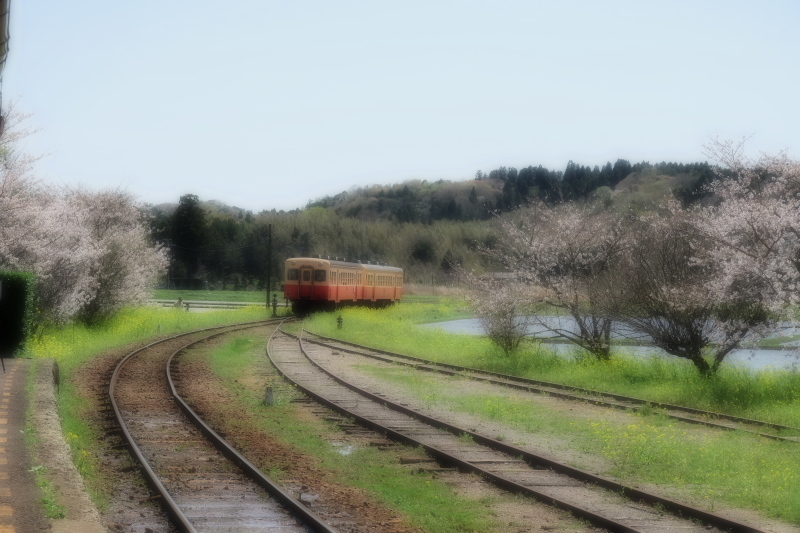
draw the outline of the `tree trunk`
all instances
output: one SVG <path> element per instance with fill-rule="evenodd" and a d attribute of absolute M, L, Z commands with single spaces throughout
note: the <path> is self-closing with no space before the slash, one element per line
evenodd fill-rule
<path fill-rule="evenodd" d="M 697 369 L 703 378 L 709 378 L 713 376 L 715 372 L 717 364 L 713 369 L 701 355 L 696 355 L 690 359 Z"/>

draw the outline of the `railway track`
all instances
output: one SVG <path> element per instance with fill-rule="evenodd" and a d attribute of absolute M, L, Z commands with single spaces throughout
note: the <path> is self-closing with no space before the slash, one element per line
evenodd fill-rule
<path fill-rule="evenodd" d="M 723 430 L 738 430 L 754 434 L 767 439 L 800 443 L 800 428 L 783 425 L 682 406 L 650 401 L 632 397 L 554 383 L 518 377 L 438 362 L 382 350 L 312 334 L 308 341 L 330 346 L 341 351 L 370 358 L 384 362 L 412 367 L 418 370 L 462 377 L 524 391 L 549 395 L 554 397 L 568 400 L 586 402 L 603 407 L 622 410 L 638 411 L 642 409 L 658 409 L 659 414 L 687 423 L 702 425 Z M 780 432 L 793 434 L 781 436 Z"/>
<path fill-rule="evenodd" d="M 317 344 L 308 344 L 296 337 L 277 329 L 268 343 L 268 355 L 280 373 L 317 401 L 369 428 L 383 433 L 394 440 L 414 446 L 423 446 L 429 455 L 445 466 L 454 466 L 463 471 L 477 474 L 503 489 L 530 496 L 565 510 L 598 526 L 617 532 L 711 531 L 758 532 L 763 530 L 717 514 L 711 513 L 637 489 L 620 484 L 612 480 L 562 464 L 462 427 L 458 427 L 415 411 L 407 406 L 391 402 L 380 394 L 366 391 L 326 370 L 325 360 L 331 356 L 334 349 Z"/>
<path fill-rule="evenodd" d="M 335 531 L 261 473 L 201 420 L 177 394 L 169 366 L 177 353 L 219 335 L 254 327 L 263 327 L 268 323 L 262 322 L 192 332 L 153 343 L 129 354 L 120 361 L 113 373 L 109 389 L 109 398 L 126 444 L 141 465 L 152 488 L 179 530 L 191 532 L 257 531 L 304 532 L 331 532 Z"/>

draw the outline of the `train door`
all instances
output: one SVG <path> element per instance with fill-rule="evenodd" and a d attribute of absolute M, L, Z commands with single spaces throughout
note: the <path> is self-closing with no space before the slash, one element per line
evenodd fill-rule
<path fill-rule="evenodd" d="M 313 295 L 313 268 L 309 266 L 305 267 L 300 267 L 299 272 L 299 284 L 298 299 L 311 299 Z"/>

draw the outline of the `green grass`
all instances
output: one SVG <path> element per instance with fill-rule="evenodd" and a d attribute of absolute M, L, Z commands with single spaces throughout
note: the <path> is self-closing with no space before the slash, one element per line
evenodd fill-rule
<path fill-rule="evenodd" d="M 158 289 L 153 291 L 153 299 L 177 300 L 179 297 L 185 300 L 191 300 L 229 302 L 251 302 L 257 304 L 266 304 L 266 290 L 256 291 L 214 291 L 192 290 L 176 290 Z M 279 302 L 283 302 L 283 293 L 278 291 L 272 291 L 272 294 L 276 296 Z"/>
<path fill-rule="evenodd" d="M 94 407 L 89 399 L 81 395 L 72 381 L 72 375 L 81 366 L 97 355 L 105 351 L 158 336 L 178 333 L 223 324 L 252 321 L 267 318 L 264 308 L 249 307 L 236 310 L 215 311 L 204 313 L 188 313 L 175 309 L 139 308 L 122 311 L 112 318 L 91 328 L 78 324 L 57 328 L 48 328 L 27 343 L 25 355 L 36 358 L 53 358 L 59 363 L 61 382 L 57 396 L 58 408 L 62 423 L 62 429 L 71 450 L 73 461 L 86 482 L 88 491 L 98 507 L 104 509 L 107 504 L 107 496 L 111 488 L 99 473 L 97 456 L 100 451 L 102 436 L 85 421 Z"/>
<path fill-rule="evenodd" d="M 357 448 L 348 455 L 340 454 L 332 443 L 339 435 L 331 426 L 323 427 L 294 417 L 294 406 L 288 402 L 291 392 L 278 393 L 276 405 L 267 408 L 261 405 L 262 391 L 251 390 L 242 385 L 245 376 L 253 375 L 255 359 L 263 358 L 263 342 L 250 338 L 241 338 L 232 341 L 211 353 L 210 360 L 211 369 L 236 396 L 239 403 L 247 408 L 253 419 L 259 421 L 259 429 L 278 438 L 286 444 L 316 458 L 320 466 L 332 473 L 339 482 L 362 489 L 387 505 L 400 511 L 411 523 L 430 533 L 489 531 L 500 531 L 503 527 L 491 519 L 485 505 L 457 497 L 448 486 L 424 474 L 414 474 L 407 469 L 398 466 L 395 454 L 385 452 L 372 447 Z M 281 476 L 281 472 L 272 471 L 272 475 Z"/>
<path fill-rule="evenodd" d="M 46 518 L 53 519 L 62 519 L 66 517 L 66 508 L 57 502 L 57 492 L 53 484 L 49 479 L 45 467 L 41 465 L 36 465 L 31 468 L 36 483 L 41 491 L 42 495 L 40 499 L 44 512 Z M 30 404 L 26 412 L 26 422 L 24 432 L 25 442 L 34 463 L 38 463 L 39 459 L 35 451 L 40 439 L 32 420 L 32 412 Z M 31 398 L 34 393 L 34 383 L 37 367 L 35 363 L 31 365 L 29 373 L 27 377 L 26 389 L 28 398 Z"/>
<path fill-rule="evenodd" d="M 357 308 L 341 310 L 343 329 L 336 329 L 336 313 L 317 313 L 306 320 L 306 328 L 317 333 L 379 348 L 433 360 L 525 377 L 639 397 L 650 401 L 679 404 L 787 425 L 800 428 L 800 372 L 770 370 L 754 371 L 727 364 L 711 379 L 702 379 L 688 360 L 627 356 L 625 348 L 617 348 L 610 362 L 602 362 L 577 348 L 571 356 L 558 355 L 542 344 L 526 341 L 517 353 L 507 357 L 485 337 L 449 334 L 439 330 L 416 327 L 421 323 L 460 317 L 465 312 L 455 301 L 437 304 L 398 305 L 384 310 Z"/>
<path fill-rule="evenodd" d="M 766 338 L 761 340 L 758 344 L 758 346 L 763 347 L 783 347 L 787 343 L 796 341 L 800 340 L 800 335 L 793 335 L 789 336 L 785 336 Z"/>
<path fill-rule="evenodd" d="M 680 489 L 695 501 L 714 511 L 721 501 L 730 506 L 750 508 L 795 524 L 800 523 L 800 445 L 763 439 L 741 432 L 716 432 L 677 423 L 655 412 L 648 416 L 630 414 L 621 418 L 592 419 L 586 416 L 549 408 L 529 398 L 468 393 L 460 378 L 443 378 L 403 368 L 379 369 L 371 365 L 362 365 L 362 370 L 389 383 L 401 385 L 426 405 L 474 414 L 506 425 L 518 431 L 552 436 L 568 443 L 571 447 L 586 453 L 605 457 L 610 467 L 607 473 L 631 482 L 645 482 Z"/>

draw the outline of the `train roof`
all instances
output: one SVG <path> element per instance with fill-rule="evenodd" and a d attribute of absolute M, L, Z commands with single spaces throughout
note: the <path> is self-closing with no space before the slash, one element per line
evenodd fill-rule
<path fill-rule="evenodd" d="M 352 262 L 336 259 L 320 258 L 302 257 L 300 258 L 290 258 L 286 260 L 287 264 L 291 261 L 293 262 L 312 263 L 320 263 L 320 265 L 326 265 L 347 268 L 359 268 L 363 270 L 401 273 L 403 272 L 402 268 L 369 262 L 363 263 L 360 261 L 356 262 Z"/>

